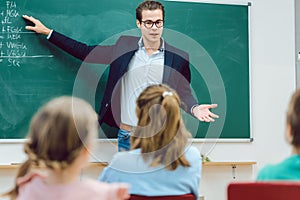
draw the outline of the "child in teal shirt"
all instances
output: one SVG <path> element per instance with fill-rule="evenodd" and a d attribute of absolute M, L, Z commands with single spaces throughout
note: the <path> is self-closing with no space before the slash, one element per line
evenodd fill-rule
<path fill-rule="evenodd" d="M 257 180 L 300 180 L 300 89 L 297 89 L 293 95 L 290 101 L 287 113 L 286 120 L 286 138 L 288 142 L 292 145 L 292 155 L 284 160 L 280 163 L 272 165 L 267 165 L 260 171 L 258 175 Z"/>

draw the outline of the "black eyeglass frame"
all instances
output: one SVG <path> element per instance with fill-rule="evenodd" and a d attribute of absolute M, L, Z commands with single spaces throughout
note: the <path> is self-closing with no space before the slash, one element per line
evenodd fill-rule
<path fill-rule="evenodd" d="M 164 23 L 164 20 L 158 19 L 160 20 L 158 20 L 154 22 L 155 21 L 150 20 L 140 21 L 144 24 L 145 28 L 150 29 L 152 28 L 155 23 L 155 25 L 158 29 L 159 28 L 163 27 Z M 161 26 L 159 26 L 159 23 L 161 23 Z M 149 26 L 147 26 L 148 23 Z M 151 26 L 150 24 L 151 22 Z"/>

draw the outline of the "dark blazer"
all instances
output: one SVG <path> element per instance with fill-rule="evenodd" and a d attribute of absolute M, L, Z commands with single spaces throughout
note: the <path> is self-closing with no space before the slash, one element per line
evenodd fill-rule
<path fill-rule="evenodd" d="M 96 45 L 90 46 L 67 37 L 53 30 L 49 41 L 73 56 L 85 62 L 93 63 L 106 64 L 110 65 L 107 83 L 101 104 L 99 114 L 99 120 L 100 124 L 104 122 L 111 126 L 118 127 L 120 120 L 120 86 L 119 81 L 126 72 L 128 68 L 128 65 L 135 52 L 138 48 L 138 43 L 139 37 L 127 36 L 121 36 L 114 45 L 108 46 L 104 46 Z M 187 53 L 165 43 L 165 50 L 163 79 L 163 83 L 168 85 L 172 88 L 177 91 L 182 101 L 182 107 L 186 112 L 190 113 L 191 107 L 197 103 L 191 92 L 190 84 L 191 78 L 189 63 L 189 57 Z"/>

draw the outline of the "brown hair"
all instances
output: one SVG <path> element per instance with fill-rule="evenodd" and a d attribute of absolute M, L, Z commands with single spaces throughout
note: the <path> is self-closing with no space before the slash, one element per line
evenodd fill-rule
<path fill-rule="evenodd" d="M 300 89 L 297 89 L 293 95 L 292 96 L 288 107 L 287 114 L 287 119 L 286 117 L 287 122 L 291 127 L 291 133 L 293 137 L 291 144 L 297 147 L 300 147 Z"/>
<path fill-rule="evenodd" d="M 92 138 L 96 136 L 97 130 L 97 115 L 89 104 L 83 100 L 75 97 L 61 97 L 52 100 L 40 109 L 31 120 L 29 133 L 27 137 L 28 139 L 24 145 L 24 151 L 27 155 L 27 159 L 21 166 L 17 174 L 17 178 L 26 175 L 33 166 L 44 167 L 54 170 L 65 170 L 77 157 L 81 149 L 85 147 L 86 144 L 90 145 Z M 13 199 L 17 198 L 18 192 L 18 186 L 16 184 L 13 190 L 5 194 Z"/>
<path fill-rule="evenodd" d="M 146 88 L 137 99 L 136 104 L 136 112 L 138 120 L 138 124 L 131 136 L 131 149 L 141 148 L 141 152 L 145 161 L 151 156 L 153 159 L 149 166 L 164 165 L 166 170 L 175 170 L 180 165 L 186 167 L 190 166 L 189 162 L 185 159 L 184 153 L 188 139 L 191 135 L 185 128 L 181 117 L 180 106 L 180 100 L 177 93 L 166 85 L 161 84 L 159 85 L 153 85 Z"/>
<path fill-rule="evenodd" d="M 162 20 L 164 20 L 165 14 L 164 6 L 159 2 L 157 1 L 145 0 L 145 1 L 138 5 L 138 7 L 136 9 L 136 18 L 140 23 L 142 20 L 142 11 L 145 10 L 154 10 L 158 9 L 162 10 L 163 18 Z"/>

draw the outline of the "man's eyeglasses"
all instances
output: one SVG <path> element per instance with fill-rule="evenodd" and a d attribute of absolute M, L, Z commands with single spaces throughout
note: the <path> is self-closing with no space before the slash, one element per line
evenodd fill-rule
<path fill-rule="evenodd" d="M 146 20 L 144 21 L 140 21 L 145 24 L 144 25 L 147 29 L 151 29 L 153 27 L 154 23 L 157 28 L 161 28 L 163 26 L 164 22 L 163 20 L 158 20 L 154 22 L 150 20 Z"/>

